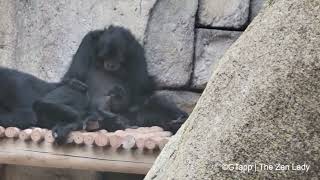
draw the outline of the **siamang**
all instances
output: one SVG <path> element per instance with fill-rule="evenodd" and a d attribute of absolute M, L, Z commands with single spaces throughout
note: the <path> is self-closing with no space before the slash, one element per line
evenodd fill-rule
<path fill-rule="evenodd" d="M 40 99 L 36 100 L 33 104 L 33 109 L 36 114 L 39 126 L 45 128 L 53 129 L 55 131 L 59 131 L 61 127 L 72 129 L 82 129 L 81 122 L 83 118 L 85 118 L 89 105 L 89 98 L 87 95 L 87 86 L 81 82 L 75 79 L 69 79 L 61 82 L 61 84 Z M 57 139 L 58 144 L 63 141 L 63 139 Z M 53 134 L 55 138 L 58 137 L 57 134 Z"/>
<path fill-rule="evenodd" d="M 60 126 L 66 125 L 66 123 L 79 121 L 88 109 L 89 105 L 87 93 L 87 86 L 79 80 L 72 78 L 64 78 L 60 83 L 49 83 L 29 74 L 15 70 L 6 68 L 0 68 L 0 81 L 2 85 L 0 92 L 0 125 L 6 127 L 13 126 L 21 128 L 28 128 L 34 126 L 49 128 L 59 129 Z M 93 53 L 87 52 L 90 50 L 95 51 L 95 47 L 93 49 L 89 46 L 96 44 L 91 42 L 87 38 L 98 38 L 97 34 L 101 32 L 92 32 L 90 36 L 83 40 L 79 51 L 75 55 L 74 59 L 89 58 Z M 77 67 L 73 67 L 69 72 L 76 70 L 76 73 L 86 76 L 87 71 Z"/>
<path fill-rule="evenodd" d="M 84 122 L 87 131 L 94 131 L 98 129 L 106 129 L 110 131 L 113 131 L 130 127 L 132 128 L 137 127 L 159 126 L 168 131 L 175 133 L 185 121 L 189 115 L 187 113 L 177 107 L 176 104 L 171 101 L 160 95 L 153 94 L 153 95 L 143 98 L 144 101 L 140 101 L 140 104 L 132 104 L 127 110 L 120 113 L 115 113 L 101 109 L 98 109 L 99 113 L 102 115 L 94 119 Z M 119 93 L 115 98 L 114 101 L 118 99 L 123 99 Z M 122 96 L 126 96 L 126 94 L 122 93 Z"/>
<path fill-rule="evenodd" d="M 28 128 L 32 126 L 37 126 L 37 121 L 36 116 L 32 109 L 32 104 L 37 100 L 43 97 L 47 93 L 52 90 L 55 89 L 58 83 L 49 83 L 38 78 L 32 75 L 15 70 L 1 67 L 0 70 L 0 80 L 1 84 L 0 93 L 0 125 L 6 127 L 12 126 L 22 128 Z"/>
<path fill-rule="evenodd" d="M 159 125 L 169 130 L 176 131 L 175 124 L 180 124 L 186 116 L 186 113 L 158 98 L 155 98 L 153 94 L 155 88 L 152 79 L 149 75 L 147 69 L 147 65 L 144 54 L 144 49 L 131 33 L 130 31 L 124 28 L 116 26 L 111 26 L 106 29 L 92 31 L 86 34 L 73 58 L 70 67 L 62 79 L 76 79 L 86 85 L 88 89 L 89 105 L 87 113 L 82 113 L 79 117 L 83 120 L 70 122 L 56 126 L 53 130 L 53 134 L 56 139 L 61 140 L 65 139 L 69 132 L 80 128 L 84 128 L 88 130 L 93 130 L 92 125 L 93 124 L 110 131 L 135 126 Z M 49 115 L 50 109 L 46 109 L 46 105 L 41 104 L 43 114 Z"/>
<path fill-rule="evenodd" d="M 49 83 L 29 74 L 7 68 L 0 68 L 0 81 L 2 85 L 0 92 L 0 125 L 6 127 L 13 126 L 21 128 L 28 128 L 33 126 L 37 126 L 47 128 L 53 128 L 56 126 L 58 130 L 60 126 L 67 124 L 65 123 L 74 122 L 80 120 L 88 110 L 88 105 L 87 86 L 79 80 L 72 78 L 64 78 L 60 83 Z M 91 54 L 85 51 L 92 49 L 87 47 L 93 44 L 84 43 L 82 46 L 86 46 L 76 54 L 75 58 L 82 58 Z M 85 71 L 78 69 L 77 73 L 82 74 L 88 73 Z M 90 38 L 94 38 L 94 36 L 90 36 Z M 88 40 L 84 40 L 84 42 L 88 42 Z"/>
<path fill-rule="evenodd" d="M 153 82 L 147 71 L 147 66 L 144 55 L 144 49 L 135 38 L 130 31 L 124 28 L 115 26 L 111 26 L 106 29 L 92 31 L 86 34 L 81 43 L 74 57 L 68 70 L 62 79 L 76 79 L 88 86 L 89 106 L 86 118 L 83 118 L 83 121 L 102 118 L 110 121 L 110 127 L 113 124 L 112 113 L 119 113 L 126 112 L 128 108 L 134 104 L 138 104 L 142 97 L 151 94 L 153 90 Z M 77 129 L 82 126 L 73 124 L 68 126 L 64 124 L 53 129 L 54 136 L 58 139 L 62 139 L 71 131 Z M 42 105 L 41 112 L 36 113 L 49 117 L 50 110 Z M 35 109 L 37 112 L 39 109 Z"/>
<path fill-rule="evenodd" d="M 0 90 L 0 125 L 6 127 L 14 126 L 23 129 L 35 126 L 46 128 L 52 128 L 61 121 L 74 121 L 84 110 L 88 105 L 87 97 L 82 93 L 86 91 L 86 86 L 77 82 L 76 80 L 68 80 L 57 83 L 50 83 L 42 80 L 32 75 L 12 69 L 0 67 L 0 82 L 2 83 L 2 87 Z M 43 118 L 40 114 L 34 112 L 44 112 L 38 110 L 45 107 L 50 107 L 50 119 Z M 39 103 L 41 99 L 43 103 Z M 57 107 L 53 105 L 58 104 Z M 38 111 L 34 111 L 35 108 Z"/>
<path fill-rule="evenodd" d="M 153 80 L 148 74 L 146 61 L 143 48 L 131 33 L 130 31 L 121 27 L 110 26 L 109 28 L 104 30 L 100 36 L 97 45 L 96 59 L 92 61 L 93 66 L 89 66 L 87 77 L 85 81 L 89 88 L 89 95 L 91 99 L 91 105 L 92 111 L 96 116 L 87 119 L 89 123 L 97 119 L 105 125 L 99 127 L 111 130 L 115 130 L 137 125 L 141 126 L 154 125 L 159 125 L 168 130 L 175 132 L 182 121 L 186 119 L 187 114 L 176 107 L 175 105 L 160 97 L 156 97 L 153 93 L 155 89 Z M 71 66 L 81 67 L 80 62 L 73 62 Z M 87 62 L 81 62 L 84 64 L 90 64 Z"/>

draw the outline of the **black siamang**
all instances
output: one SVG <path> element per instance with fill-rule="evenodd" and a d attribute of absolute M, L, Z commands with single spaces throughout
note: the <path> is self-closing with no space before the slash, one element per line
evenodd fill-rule
<path fill-rule="evenodd" d="M 84 37 L 72 61 L 70 67 L 62 79 L 76 79 L 82 82 L 88 86 L 88 95 L 90 100 L 88 112 L 88 116 L 83 120 L 103 119 L 110 122 L 110 127 L 114 125 L 113 113 L 120 114 L 127 111 L 129 107 L 141 103 L 143 97 L 151 95 L 153 91 L 153 82 L 148 74 L 146 61 L 144 55 L 144 49 L 135 38 L 130 31 L 124 28 L 116 26 L 111 26 L 106 29 L 91 31 Z M 57 138 L 64 137 L 72 130 L 79 128 L 79 124 L 75 123 L 69 126 L 63 125 L 54 129 L 53 132 Z M 125 118 L 121 122 L 125 126 Z"/>
<path fill-rule="evenodd" d="M 59 127 L 68 123 L 80 121 L 88 110 L 89 104 L 89 100 L 87 94 L 87 86 L 79 80 L 71 77 L 67 79 L 67 75 L 60 83 L 49 83 L 29 74 L 15 70 L 6 68 L 0 68 L 0 81 L 2 85 L 0 92 L 0 125 L 6 127 L 13 126 L 21 128 L 28 128 L 34 126 L 49 128 Z M 91 35 L 85 38 L 74 58 L 75 59 L 80 59 L 91 58 L 90 55 L 95 53 L 87 51 L 91 50 L 95 52 L 95 48 L 89 47 L 97 43 L 91 43 L 91 39 L 97 39 L 100 32 L 92 32 Z M 81 69 L 81 67 L 72 67 L 68 72 L 75 72 L 85 77 L 87 72 L 86 69 Z"/>
<path fill-rule="evenodd" d="M 97 45 L 97 56 L 95 60 L 91 62 L 94 66 L 90 66 L 85 82 L 89 88 L 89 95 L 91 99 L 91 104 L 92 112 L 95 112 L 92 120 L 100 119 L 101 128 L 111 130 L 122 129 L 131 126 L 137 126 L 160 125 L 166 129 L 175 132 L 180 124 L 186 119 L 187 114 L 178 108 L 172 103 L 160 97 L 153 95 L 154 89 L 154 83 L 148 73 L 146 60 L 144 54 L 144 49 L 135 38 L 130 31 L 121 27 L 110 26 L 109 28 L 104 30 L 100 36 Z M 80 67 L 79 63 L 73 62 L 71 66 L 76 65 Z M 88 62 L 81 62 L 87 65 Z"/>
<path fill-rule="evenodd" d="M 76 80 L 70 80 L 58 83 L 50 83 L 42 80 L 32 75 L 15 70 L 1 67 L 0 70 L 0 82 L 2 83 L 2 87 L 0 90 L 0 125 L 6 127 L 14 126 L 23 129 L 35 126 L 46 128 L 51 128 L 61 121 L 74 121 L 79 114 L 81 114 L 88 105 L 87 96 L 82 95 L 85 90 L 86 92 L 86 86 L 78 84 Z M 50 119 L 43 118 L 34 112 L 33 108 L 43 108 L 36 102 L 43 100 L 44 107 L 50 107 Z M 58 107 L 53 105 L 58 104 Z"/>
<path fill-rule="evenodd" d="M 53 129 L 54 136 L 58 139 L 64 139 L 69 132 L 83 127 L 88 130 L 92 130 L 88 124 L 98 124 L 100 128 L 106 129 L 110 131 L 135 126 L 159 125 L 168 130 L 177 131 L 176 125 L 182 123 L 186 117 L 186 113 L 177 108 L 173 105 L 160 98 L 156 98 L 153 94 L 154 90 L 154 84 L 151 77 L 149 76 L 143 48 L 131 33 L 130 31 L 124 28 L 115 26 L 111 26 L 103 30 L 97 30 L 89 32 L 83 39 L 78 50 L 74 56 L 68 71 L 62 79 L 76 79 L 87 85 L 88 89 L 89 103 L 89 107 L 85 118 L 80 121 L 59 125 Z"/>
<path fill-rule="evenodd" d="M 35 115 L 32 109 L 32 105 L 36 100 L 41 98 L 47 93 L 52 90 L 56 88 L 57 83 L 49 83 L 38 78 L 32 75 L 15 70 L 1 67 L 0 70 L 0 80 L 1 84 L 0 93 L 0 125 L 6 127 L 12 126 L 22 128 L 27 128 L 37 125 L 37 120 Z"/>

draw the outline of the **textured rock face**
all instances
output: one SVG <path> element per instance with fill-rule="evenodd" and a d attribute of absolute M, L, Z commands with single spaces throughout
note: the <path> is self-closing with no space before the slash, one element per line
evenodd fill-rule
<path fill-rule="evenodd" d="M 122 1 L 111 0 L 107 1 L 102 0 L 92 1 L 50 1 L 50 2 L 38 0 L 20 1 L 10 1 L 0 0 L 0 11 L 1 15 L 0 20 L 1 25 L 0 42 L 0 65 L 18 69 L 35 75 L 43 79 L 53 81 L 58 81 L 65 71 L 83 36 L 90 30 L 106 27 L 111 24 L 122 25 L 130 29 L 142 43 L 150 10 L 153 6 L 156 0 L 140 1 L 142 0 Z"/>
<path fill-rule="evenodd" d="M 268 1 L 266 0 L 251 0 L 250 3 L 250 21 L 252 21 L 257 15 L 259 13 L 263 6 L 265 1 Z"/>
<path fill-rule="evenodd" d="M 146 34 L 147 34 L 145 41 L 146 55 L 148 61 L 149 71 L 155 78 L 158 86 L 165 87 L 178 87 L 186 85 L 190 78 L 192 70 L 193 47 L 194 39 L 194 29 L 195 15 L 197 8 L 197 0 L 159 0 L 156 4 L 151 15 Z"/>
<path fill-rule="evenodd" d="M 187 91 L 175 91 L 163 90 L 161 91 L 157 91 L 156 94 L 157 95 L 165 98 L 170 101 L 174 102 L 181 110 L 183 110 L 189 114 L 191 113 L 195 106 L 201 94 Z"/>
<path fill-rule="evenodd" d="M 233 28 L 238 29 L 245 25 L 247 23 L 249 14 L 249 4 L 250 0 L 199 0 L 199 24 L 205 26 L 224 28 Z"/>
<path fill-rule="evenodd" d="M 320 138 L 319 134 L 320 130 L 319 122 L 320 116 L 320 22 L 319 13 L 320 5 L 319 1 L 301 0 L 276 0 L 271 7 L 267 7 L 253 22 L 222 58 L 208 85 L 191 115 L 175 137 L 163 150 L 145 179 L 161 180 L 166 179 L 303 179 L 318 179 L 320 175 Z M 272 165 L 274 169 L 278 163 L 291 167 L 287 171 L 265 170 L 258 169 L 254 171 L 228 170 L 225 165 L 233 164 L 248 165 L 262 164 Z M 310 166 L 308 172 L 293 170 L 291 164 L 298 165 L 306 164 Z"/>
<path fill-rule="evenodd" d="M 199 89 L 204 89 L 213 71 L 216 67 L 220 59 L 226 51 L 232 44 L 240 36 L 242 32 L 234 31 L 210 30 L 212 29 L 197 29 L 196 38 L 196 53 L 194 67 L 194 72 L 192 80 L 192 87 Z"/>

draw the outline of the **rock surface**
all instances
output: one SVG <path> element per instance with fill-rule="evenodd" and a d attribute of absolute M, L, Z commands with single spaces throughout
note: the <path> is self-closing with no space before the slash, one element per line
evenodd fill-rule
<path fill-rule="evenodd" d="M 153 6 L 156 0 L 142 0 L 120 1 L 113 0 L 109 1 L 100 0 L 94 1 L 87 1 L 83 0 L 75 1 L 50 1 L 50 2 L 38 0 L 18 1 L 10 1 L 0 0 L 0 11 L 1 15 L 0 20 L 1 27 L 0 36 L 0 65 L 18 69 L 32 74 L 46 80 L 54 81 L 58 81 L 65 71 L 83 36 L 90 30 L 106 27 L 111 24 L 121 25 L 130 29 L 137 37 L 142 42 L 147 24 L 150 10 Z"/>
<path fill-rule="evenodd" d="M 242 32 L 236 31 L 227 31 L 207 29 L 197 29 L 196 38 L 196 48 L 193 78 L 192 79 L 192 87 L 199 89 L 204 89 L 213 71 L 216 67 L 220 59 L 224 54 L 229 47 L 238 39 Z"/>
<path fill-rule="evenodd" d="M 197 105 L 184 125 L 162 151 L 151 169 L 146 176 L 145 180 L 179 179 L 302 179 L 318 179 L 320 175 L 320 128 L 319 124 L 320 116 L 320 26 L 319 1 L 301 0 L 276 0 L 273 4 L 262 11 L 237 41 L 231 47 L 223 57 L 212 76 Z M 259 168 L 261 163 L 276 168 L 276 164 L 288 165 L 290 169 L 283 171 L 260 169 L 256 171 L 246 171 L 227 169 L 230 164 L 251 165 L 257 164 Z M 297 165 L 305 164 L 309 166 L 308 172 L 291 169 Z"/>
<path fill-rule="evenodd" d="M 268 1 L 266 0 L 251 0 L 250 3 L 250 22 L 254 19 L 263 7 L 265 1 Z"/>
<path fill-rule="evenodd" d="M 175 91 L 165 90 L 161 90 L 156 92 L 156 95 L 163 97 L 168 100 L 173 102 L 182 110 L 183 110 L 189 114 L 192 112 L 197 102 L 201 95 L 200 93 L 196 93 L 187 91 Z"/>
<path fill-rule="evenodd" d="M 159 0 L 156 4 L 151 14 L 146 33 L 145 43 L 146 53 L 148 64 L 149 72 L 154 76 L 158 86 L 163 87 L 180 87 L 186 85 L 190 79 L 190 77 L 192 70 L 192 64 L 194 40 L 194 28 L 195 16 L 197 8 L 197 0 Z"/>
<path fill-rule="evenodd" d="M 239 29 L 243 27 L 247 23 L 249 15 L 249 6 L 250 0 L 199 0 L 199 8 L 198 12 L 199 20 L 199 24 L 205 26 L 223 28 L 228 28 Z"/>

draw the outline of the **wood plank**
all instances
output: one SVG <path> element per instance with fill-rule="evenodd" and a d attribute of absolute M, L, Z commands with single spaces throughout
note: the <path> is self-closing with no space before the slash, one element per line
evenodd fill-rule
<path fill-rule="evenodd" d="M 73 170 L 67 169 L 44 168 L 25 166 L 7 165 L 5 169 L 5 175 L 4 180 L 97 180 L 101 180 L 100 176 L 101 177 L 99 173 L 92 171 Z"/>
<path fill-rule="evenodd" d="M 3 164 L 12 164 L 34 166 L 43 167 L 64 168 L 88 170 L 101 171 L 120 172 L 125 173 L 146 174 L 152 165 L 159 153 L 159 151 L 142 151 L 138 149 L 133 150 L 115 149 L 109 147 L 83 146 L 79 146 L 72 144 L 61 146 L 43 142 L 41 143 L 30 143 L 17 139 L 0 139 L 0 162 Z"/>
<path fill-rule="evenodd" d="M 0 164 L 0 180 L 5 180 L 5 168 L 6 166 L 2 164 Z"/>

